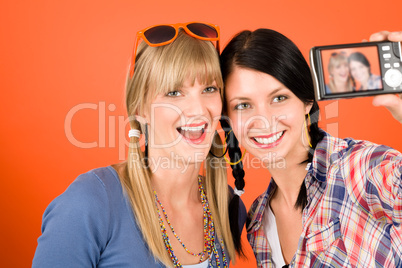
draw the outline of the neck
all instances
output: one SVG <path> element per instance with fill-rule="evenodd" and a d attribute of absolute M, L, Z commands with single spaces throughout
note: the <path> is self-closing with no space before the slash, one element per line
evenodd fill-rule
<path fill-rule="evenodd" d="M 365 81 L 365 82 L 360 85 L 362 85 L 362 89 L 367 89 L 368 87 L 368 81 Z"/>
<path fill-rule="evenodd" d="M 160 200 L 165 200 L 162 202 L 168 202 L 174 207 L 184 206 L 190 202 L 199 202 L 198 180 L 198 176 L 200 168 L 200 163 L 194 163 L 188 164 L 185 169 L 179 165 L 176 166 L 174 162 L 169 162 L 170 167 L 166 164 L 167 167 L 162 166 L 158 168 L 153 167 L 151 178 L 153 188 L 157 193 Z"/>
<path fill-rule="evenodd" d="M 284 170 L 280 171 L 270 172 L 275 181 L 277 188 L 274 198 L 278 199 L 289 208 L 293 208 L 296 203 L 300 190 L 302 184 L 307 173 L 305 169 L 307 164 L 299 164 L 291 170 L 284 171 Z"/>
<path fill-rule="evenodd" d="M 334 83 L 337 90 L 338 88 L 338 90 L 343 92 L 346 91 L 347 87 L 347 82 L 343 82 L 337 81 L 334 80 Z"/>
<path fill-rule="evenodd" d="M 307 173 L 306 167 L 308 162 L 302 164 L 307 158 L 307 154 L 305 153 L 303 154 L 297 154 L 302 157 L 297 157 L 289 156 L 285 161 L 285 165 L 281 166 L 277 165 L 272 168 L 268 166 L 268 170 L 275 181 L 277 188 L 274 198 L 281 201 L 282 203 L 290 208 L 293 208 L 296 202 L 302 184 Z"/>

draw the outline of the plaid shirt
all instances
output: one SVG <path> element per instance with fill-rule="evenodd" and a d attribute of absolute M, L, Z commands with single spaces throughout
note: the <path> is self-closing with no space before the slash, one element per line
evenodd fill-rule
<path fill-rule="evenodd" d="M 323 140 L 317 145 L 312 163 L 304 180 L 307 190 L 308 204 L 303 211 L 303 230 L 298 243 L 298 248 L 289 266 L 296 267 L 402 267 L 402 185 L 401 181 L 402 165 L 402 155 L 394 149 L 364 141 L 349 139 L 342 140 L 325 133 Z M 247 235 L 256 257 L 258 267 L 273 267 L 271 249 L 261 224 L 264 211 L 275 191 L 276 186 L 271 182 L 267 190 L 255 200 L 248 214 Z"/>

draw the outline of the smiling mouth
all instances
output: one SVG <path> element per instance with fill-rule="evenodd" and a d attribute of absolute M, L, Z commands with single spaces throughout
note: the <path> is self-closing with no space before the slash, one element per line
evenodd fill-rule
<path fill-rule="evenodd" d="M 268 137 L 252 137 L 253 140 L 257 143 L 263 145 L 270 145 L 278 141 L 283 135 L 285 131 L 281 131 L 283 132 L 279 132 L 276 134 L 272 135 Z"/>
<path fill-rule="evenodd" d="M 184 138 L 191 141 L 195 143 L 200 142 L 204 139 L 202 138 L 205 137 L 204 132 L 205 134 L 205 130 L 208 126 L 208 123 L 204 123 L 200 125 L 191 125 L 178 127 L 177 130 Z"/>

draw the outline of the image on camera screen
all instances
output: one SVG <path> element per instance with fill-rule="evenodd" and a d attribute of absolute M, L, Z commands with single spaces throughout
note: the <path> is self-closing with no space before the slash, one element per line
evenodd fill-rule
<path fill-rule="evenodd" d="M 377 46 L 368 46 L 366 47 L 359 47 L 336 49 L 321 50 L 321 55 L 323 70 L 326 94 L 335 94 L 351 92 L 375 90 L 383 90 L 382 80 Z"/>

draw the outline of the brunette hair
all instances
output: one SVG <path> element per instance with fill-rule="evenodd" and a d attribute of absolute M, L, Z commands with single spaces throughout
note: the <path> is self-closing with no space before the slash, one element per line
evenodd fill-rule
<path fill-rule="evenodd" d="M 352 60 L 360 63 L 367 67 L 369 72 L 369 76 L 370 76 L 372 75 L 371 70 L 371 66 L 369 61 L 365 55 L 363 53 L 359 52 L 355 52 L 349 55 L 348 59 L 349 67 Z M 356 81 L 355 77 L 352 76 L 354 75 L 351 75 L 354 86 L 356 89 Z"/>
<path fill-rule="evenodd" d="M 369 67 L 369 72 L 371 75 L 371 67 L 370 63 L 367 58 L 363 53 L 359 52 L 355 52 L 351 54 L 350 54 L 348 58 L 348 62 L 355 61 L 359 62 L 366 66 L 368 69 Z"/>

